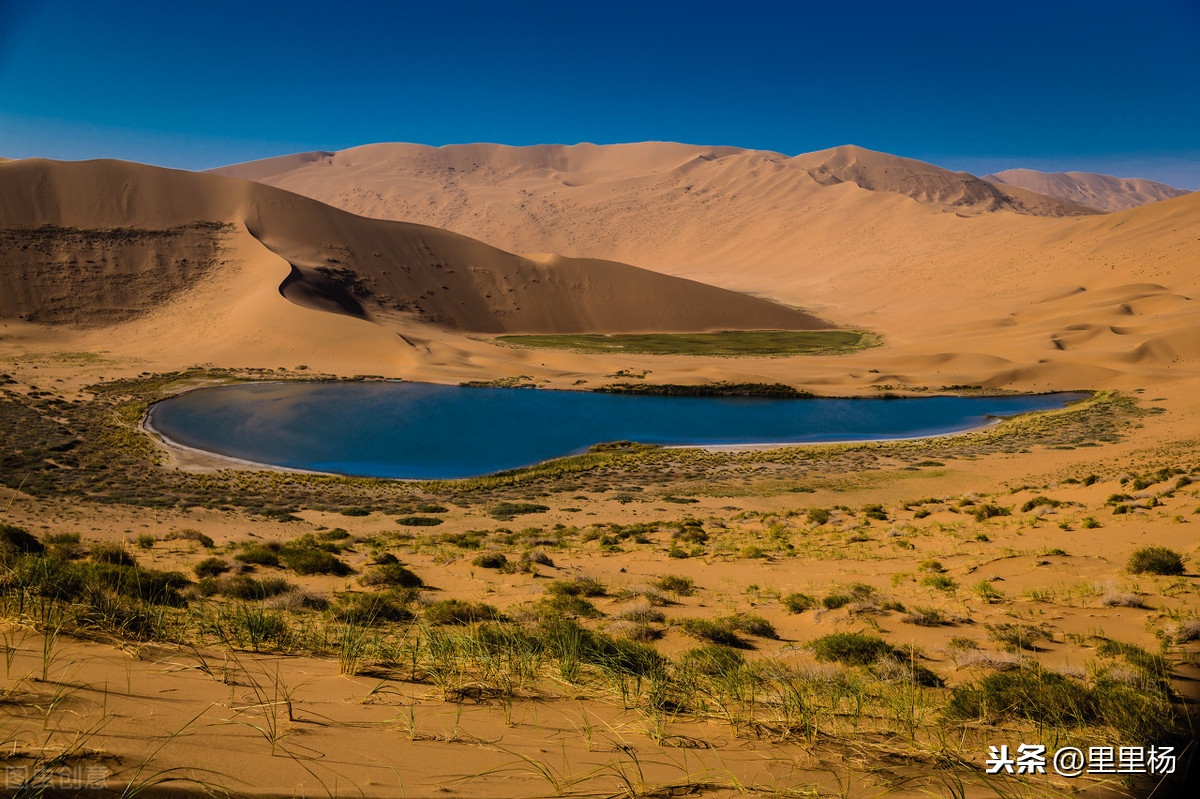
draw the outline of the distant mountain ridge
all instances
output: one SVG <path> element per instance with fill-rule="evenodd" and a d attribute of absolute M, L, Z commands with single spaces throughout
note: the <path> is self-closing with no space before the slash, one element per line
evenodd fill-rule
<path fill-rule="evenodd" d="M 1022 188 L 1105 212 L 1119 211 L 1185 195 L 1191 192 L 1150 180 L 1138 178 L 1121 178 L 1103 174 L 1080 172 L 1066 172 L 1048 173 L 1027 169 L 1011 169 L 987 175 L 982 179 L 999 186 Z"/>

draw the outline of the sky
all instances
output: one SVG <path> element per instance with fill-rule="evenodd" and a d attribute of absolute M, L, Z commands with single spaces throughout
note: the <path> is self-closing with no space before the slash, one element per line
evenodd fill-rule
<path fill-rule="evenodd" d="M 0 157 L 116 158 L 197 170 L 294 152 L 338 149 L 385 140 L 436 145 L 480 141 L 514 144 L 664 140 L 771 150 L 791 155 L 849 143 L 979 174 L 1017 167 L 1054 171 L 1082 170 L 1152 179 L 1200 190 L 1200 0 L 1067 0 L 824 2 L 497 2 L 364 3 L 90 2 L 0 0 Z"/>

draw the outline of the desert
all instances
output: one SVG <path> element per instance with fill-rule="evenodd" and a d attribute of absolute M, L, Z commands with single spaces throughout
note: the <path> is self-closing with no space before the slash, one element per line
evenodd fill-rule
<path fill-rule="evenodd" d="M 362 3 L 8 3 L 0 9 L 0 797 L 27 799 L 1168 799 L 1197 797 L 1200 708 L 1200 113 L 1200 7 L 1194 1 L 954 3 Z"/>
<path fill-rule="evenodd" d="M 115 795 L 379 796 L 940 795 L 1124 795 L 1176 790 L 1187 759 L 1197 653 L 1195 487 L 1197 194 L 1109 212 L 850 146 L 791 159 L 749 151 L 652 143 L 612 147 L 387 146 L 232 167 L 215 176 L 114 161 L 13 160 L 0 165 L 3 256 L 4 584 L 8 764 L 38 796 L 92 789 Z M 662 394 L 693 402 L 807 403 L 806 397 L 910 398 L 1083 392 L 1059 403 L 960 433 L 826 444 L 691 447 L 621 439 L 482 477 L 386 479 L 356 476 L 354 467 L 290 469 L 174 443 L 143 421 L 155 404 L 199 387 L 275 385 L 246 425 L 305 419 L 290 435 L 328 440 L 338 405 L 302 416 L 286 386 L 385 386 L 396 380 L 476 392 L 613 391 L 632 407 Z M 1100 752 L 1108 741 L 1173 753 L 1175 773 L 987 774 L 982 755 L 1000 744 Z M 462 192 L 418 215 L 452 168 Z M 387 191 L 337 165 L 362 163 Z"/>

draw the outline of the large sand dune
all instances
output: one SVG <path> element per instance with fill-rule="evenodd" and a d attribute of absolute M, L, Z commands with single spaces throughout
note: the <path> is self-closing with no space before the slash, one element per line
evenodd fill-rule
<path fill-rule="evenodd" d="M 171 342 L 186 341 L 198 359 L 257 341 L 271 349 L 286 341 L 301 355 L 308 344 L 401 342 L 394 334 L 431 328 L 462 333 L 673 331 L 776 328 L 803 329 L 829 326 L 810 315 L 764 300 L 614 262 L 553 257 L 523 258 L 460 235 L 415 224 L 364 219 L 287 192 L 251 182 L 112 161 L 70 163 L 30 160 L 5 164 L 0 175 L 0 218 L 5 229 L 0 287 L 0 315 L 36 322 L 94 326 L 118 322 L 155 320 Z M 346 352 L 353 361 L 367 353 Z"/>
<path fill-rule="evenodd" d="M 121 255 L 73 246 L 37 258 L 8 246 L 5 257 L 4 315 L 33 322 L 99 323 L 94 343 L 172 364 L 205 361 L 260 365 L 307 363 L 331 370 L 454 380 L 526 375 L 560 386 L 598 380 L 619 370 L 647 371 L 654 380 L 778 380 L 835 392 L 874 386 L 978 384 L 1038 389 L 1130 384 L 1184 375 L 1200 364 L 1200 320 L 1193 304 L 1200 291 L 1200 194 L 1101 215 L 1020 188 L 1009 193 L 971 176 L 848 146 L 792 159 L 769 153 L 668 144 L 530 147 L 384 145 L 277 159 L 235 169 L 369 214 L 407 217 L 409 222 L 368 220 L 259 183 L 111 162 L 12 162 L 0 168 L 0 214 L 5 227 L 54 225 L 90 231 L 130 228 L 157 239 L 131 243 Z M 732 360 L 498 348 L 484 337 L 490 333 L 814 327 L 821 321 L 879 330 L 887 346 L 847 356 Z M 411 221 L 447 226 L 526 256 Z M 802 313 L 746 294 L 806 309 Z"/>
<path fill-rule="evenodd" d="M 1122 178 L 1101 174 L 1081 172 L 1049 173 L 1026 169 L 1012 169 L 988 175 L 983 178 L 1007 191 L 1015 187 L 1022 188 L 1105 212 L 1122 210 L 1185 195 L 1187 191 L 1149 180 L 1136 178 Z"/>
<path fill-rule="evenodd" d="M 360 213 L 440 225 L 519 252 L 556 251 L 578 256 L 610 258 L 796 304 L 843 324 L 876 328 L 886 336 L 896 360 L 881 367 L 881 352 L 856 356 L 815 381 L 843 379 L 856 361 L 871 361 L 885 383 L 939 379 L 1028 386 L 1087 384 L 1135 369 L 1174 369 L 1194 362 L 1190 342 L 1198 332 L 1191 298 L 1200 291 L 1199 194 L 1106 215 L 1018 187 L 997 186 L 974 176 L 855 147 L 844 147 L 790 158 L 767 152 L 661 143 L 515 147 L 479 144 L 436 148 L 407 144 L 372 145 L 339 152 L 290 156 L 221 170 L 272 183 Z M 1079 331 L 1111 328 L 1121 331 L 1088 337 Z"/>

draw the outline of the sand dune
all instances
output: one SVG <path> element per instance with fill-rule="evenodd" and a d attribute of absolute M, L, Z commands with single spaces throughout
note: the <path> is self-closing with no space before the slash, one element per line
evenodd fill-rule
<path fill-rule="evenodd" d="M 982 178 L 1008 191 L 1017 188 L 1022 188 L 1105 212 L 1122 210 L 1185 195 L 1190 192 L 1150 180 L 1135 178 L 1120 178 L 1107 175 L 1083 172 L 1049 173 L 1026 169 L 1012 169 L 988 175 Z"/>
<path fill-rule="evenodd" d="M 364 219 L 262 184 L 112 161 L 67 163 L 32 160 L 6 164 L 0 177 L 0 216 L 5 226 L 0 284 L 0 315 L 35 322 L 94 326 L 157 315 L 165 321 L 186 307 L 190 313 L 174 322 L 185 331 L 204 320 L 226 319 L 228 331 L 259 329 L 264 340 L 283 328 L 306 338 L 321 338 L 332 321 L 306 309 L 314 309 L 373 323 L 393 332 L 430 325 L 463 333 L 677 331 L 741 328 L 811 328 L 828 326 L 812 316 L 763 300 L 613 262 L 564 258 L 525 259 L 456 234 L 412 224 Z"/>
<path fill-rule="evenodd" d="M 623 369 L 645 371 L 657 380 L 777 380 L 832 391 L 860 391 L 874 386 L 975 384 L 1043 389 L 1115 384 L 1195 370 L 1200 359 L 1184 342 L 1200 333 L 1192 298 L 1200 295 L 1196 265 L 1200 194 L 1111 214 L 1080 213 L 1076 207 L 1019 189 L 1009 194 L 968 175 L 848 146 L 792 159 L 770 153 L 658 143 L 642 145 L 543 147 L 381 145 L 276 159 L 234 169 L 367 213 L 435 223 L 526 253 L 560 252 L 561 256 L 518 256 L 460 235 L 417 224 L 364 219 L 264 185 L 114 162 L 13 162 L 1 168 L 0 209 L 5 226 L 69 225 L 91 229 L 126 227 L 162 231 L 206 221 L 230 226 L 205 230 L 208 260 L 164 239 L 125 253 L 102 292 L 59 284 L 63 274 L 107 274 L 99 250 L 85 250 L 66 273 L 56 255 L 31 272 L 26 255 L 7 253 L 5 264 L 27 270 L 4 291 L 5 315 L 31 322 L 78 321 L 120 325 L 125 348 L 146 337 L 167 341 L 154 354 L 172 362 L 235 358 L 237 363 L 312 363 L 336 372 L 383 373 L 446 381 L 528 375 L 554 386 L 586 383 Z M 485 334 L 509 331 L 599 331 L 814 327 L 819 319 L 880 331 L 887 346 L 849 356 L 759 359 L 594 355 L 496 347 Z M 93 294 L 110 309 L 108 318 L 69 305 Z M 147 275 L 164 296 L 147 298 Z M 110 295 L 132 286 L 124 306 Z M 746 294 L 806 309 L 805 314 Z"/>

